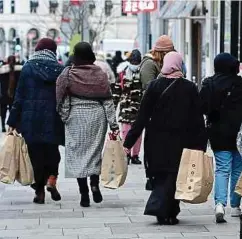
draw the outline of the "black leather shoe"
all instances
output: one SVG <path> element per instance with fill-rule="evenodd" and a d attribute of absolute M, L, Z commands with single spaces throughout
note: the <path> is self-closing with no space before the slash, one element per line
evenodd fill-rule
<path fill-rule="evenodd" d="M 100 190 L 98 186 L 93 186 L 92 185 L 91 190 L 93 194 L 93 201 L 96 203 L 101 203 L 103 200 L 103 198 Z"/>
<path fill-rule="evenodd" d="M 140 161 L 138 156 L 133 156 L 131 160 L 132 165 L 133 164 L 136 164 L 139 165 L 143 163 Z"/>
<path fill-rule="evenodd" d="M 83 194 L 81 194 L 81 197 L 80 206 L 85 207 L 90 207 L 90 201 L 89 194 L 87 193 Z"/>
<path fill-rule="evenodd" d="M 36 195 L 33 200 L 34 203 L 39 204 L 44 204 L 45 202 L 45 192 L 44 191 L 42 192 L 36 193 Z"/>
<path fill-rule="evenodd" d="M 129 166 L 131 164 L 129 163 L 133 160 L 132 159 L 131 155 L 127 155 L 127 161 Z"/>

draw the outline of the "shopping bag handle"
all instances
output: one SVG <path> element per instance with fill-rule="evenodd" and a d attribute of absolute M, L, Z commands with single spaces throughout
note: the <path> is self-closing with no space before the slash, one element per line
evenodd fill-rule
<path fill-rule="evenodd" d="M 22 137 L 21 134 L 20 134 L 15 130 L 12 131 L 7 133 L 7 135 L 10 135 L 18 137 Z"/>

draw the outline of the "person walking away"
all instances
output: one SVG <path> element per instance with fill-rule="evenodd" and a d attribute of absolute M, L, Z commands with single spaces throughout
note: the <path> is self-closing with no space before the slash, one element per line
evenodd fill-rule
<path fill-rule="evenodd" d="M 171 52 L 169 51 L 174 51 L 174 46 L 172 41 L 170 37 L 166 35 L 163 35 L 158 38 L 153 48 L 149 53 L 145 55 L 141 63 L 141 67 L 140 72 L 142 85 L 144 90 L 146 89 L 150 81 L 156 79 L 157 77 L 160 73 L 163 63 L 163 59 L 166 53 Z"/>
<path fill-rule="evenodd" d="M 237 135 L 239 131 L 242 120 L 242 78 L 237 75 L 239 72 L 239 61 L 234 57 L 228 53 L 222 53 L 217 55 L 214 61 L 214 65 L 215 75 L 204 80 L 202 84 L 202 88 L 200 92 L 200 96 L 202 100 L 202 109 L 207 118 L 207 128 L 211 147 L 214 152 L 216 164 L 215 179 L 215 213 L 217 223 L 225 222 L 224 218 L 225 214 L 225 208 L 227 205 L 228 185 L 230 179 L 230 204 L 232 208 L 231 212 L 231 216 L 235 217 L 240 216 L 241 212 L 240 205 L 241 201 L 241 197 L 234 192 L 237 181 L 242 171 L 242 158 L 237 150 L 236 141 Z"/>
<path fill-rule="evenodd" d="M 114 83 L 115 85 L 115 77 L 113 72 L 111 68 L 105 59 L 105 55 L 101 52 L 98 52 L 96 55 L 96 60 L 94 64 L 98 66 L 107 74 L 109 83 L 110 83 L 111 88 Z"/>
<path fill-rule="evenodd" d="M 64 67 L 57 62 L 56 54 L 57 46 L 55 42 L 48 38 L 43 38 L 38 42 L 33 55 L 27 63 L 23 67 L 17 88 L 14 102 L 7 122 L 10 128 L 10 133 L 13 129 L 17 129 L 23 136 L 27 144 L 30 157 L 34 172 L 35 185 L 34 186 L 36 195 L 33 202 L 39 204 L 45 204 L 45 187 L 47 183 L 47 189 L 51 194 L 52 199 L 56 201 L 60 200 L 61 197 L 56 187 L 56 181 L 58 174 L 58 168 L 60 160 L 60 155 L 58 146 L 64 144 L 64 126 L 59 116 L 56 111 L 56 81 L 59 75 L 63 70 Z"/>
<path fill-rule="evenodd" d="M 129 65 L 129 57 L 131 56 L 131 52 L 126 52 L 124 61 L 119 64 L 117 68 L 117 72 L 118 76 L 119 74 L 124 72 L 125 68 Z"/>
<path fill-rule="evenodd" d="M 140 79 L 139 68 L 141 61 L 141 54 L 139 50 L 133 50 L 128 60 L 129 63 L 120 75 L 119 82 L 116 83 L 113 94 L 114 101 L 116 105 L 120 103 L 119 121 L 122 125 L 122 137 L 124 141 L 127 135 L 127 134 L 130 129 L 133 122 L 135 121 L 139 108 L 142 97 L 142 84 Z M 133 164 L 141 164 L 141 161 L 139 160 L 139 156 L 142 139 L 141 135 L 133 146 L 131 154 L 127 154 L 128 162 L 131 162 Z"/>
<path fill-rule="evenodd" d="M 95 203 L 100 203 L 103 199 L 99 187 L 99 176 L 101 172 L 102 152 L 107 131 L 108 122 L 113 134 L 117 135 L 119 128 L 116 119 L 116 115 L 109 84 L 107 74 L 102 71 L 100 67 L 96 66 L 94 63 L 96 59 L 90 44 L 85 42 L 80 42 L 74 48 L 74 65 L 65 69 L 58 79 L 57 84 L 57 109 L 61 116 L 63 106 L 62 101 L 68 99 L 69 103 L 68 102 L 70 113 L 65 122 L 65 144 L 66 148 L 65 159 L 65 176 L 68 178 L 77 178 L 81 198 L 80 205 L 83 207 L 90 207 L 89 189 L 86 178 L 90 177 L 91 190 L 93 195 L 93 199 Z"/>
<path fill-rule="evenodd" d="M 106 60 L 112 70 L 113 70 L 113 64 L 112 55 L 109 53 L 107 53 L 106 56 Z M 113 72 L 114 74 L 114 71 Z"/>
<path fill-rule="evenodd" d="M 117 66 L 118 67 L 120 63 L 124 62 L 123 58 L 122 57 L 122 52 L 120 51 L 116 51 L 112 61 L 113 61 L 113 69 L 115 76 L 116 80 L 118 76 L 117 70 Z"/>
<path fill-rule="evenodd" d="M 146 215 L 156 216 L 159 224 L 172 225 L 179 223 L 177 216 L 180 212 L 179 201 L 175 199 L 176 181 L 182 152 L 184 148 L 203 150 L 206 149 L 205 125 L 202 113 L 200 109 L 200 101 L 197 89 L 194 83 L 183 78 L 182 69 L 182 56 L 176 52 L 170 52 L 165 55 L 160 76 L 151 82 L 143 98 L 138 115 L 129 132 L 128 133 L 124 143 L 125 151 L 128 153 L 142 133 L 145 128 L 144 153 L 147 160 L 148 174 L 153 178 L 153 190 L 146 206 Z M 156 207 L 152 214 L 148 212 L 149 207 Z"/>
<path fill-rule="evenodd" d="M 22 69 L 22 65 L 18 62 L 16 62 L 16 58 L 13 55 L 8 57 L 7 63 L 0 67 L 0 73 L 1 93 L 0 103 L 1 105 L 1 114 L 2 128 L 2 132 L 6 132 L 6 128 L 5 126 L 7 114 L 8 109 L 10 111 L 12 106 L 15 94 L 15 92 L 19 78 Z"/>

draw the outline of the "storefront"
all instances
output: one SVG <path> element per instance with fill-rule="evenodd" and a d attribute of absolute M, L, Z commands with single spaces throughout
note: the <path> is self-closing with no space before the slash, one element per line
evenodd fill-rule
<path fill-rule="evenodd" d="M 221 31 L 220 32 L 220 52 L 229 52 L 236 57 L 242 62 L 242 1 L 236 1 L 226 0 L 224 1 L 220 1 L 220 27 Z"/>

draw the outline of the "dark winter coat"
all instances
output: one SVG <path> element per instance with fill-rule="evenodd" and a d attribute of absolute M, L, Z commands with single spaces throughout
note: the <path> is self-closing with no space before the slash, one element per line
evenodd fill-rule
<path fill-rule="evenodd" d="M 12 70 L 9 64 L 5 64 L 7 65 L 2 65 L 0 68 L 0 79 L 1 91 L 0 104 L 7 105 L 11 105 L 13 102 L 16 89 L 20 75 L 22 69 L 22 65 L 20 64 L 16 64 Z M 13 77 L 11 80 L 9 79 L 12 77 Z M 13 75 L 10 74 L 13 73 Z"/>
<path fill-rule="evenodd" d="M 151 82 L 143 98 L 137 118 L 128 134 L 124 143 L 124 146 L 131 149 L 142 132 L 145 128 L 144 153 L 145 160 L 148 164 L 148 176 L 155 176 L 163 172 L 177 172 L 178 170 L 183 148 L 200 149 L 205 150 L 206 148 L 205 126 L 203 116 L 200 107 L 200 100 L 196 86 L 190 81 L 183 79 L 178 79 L 167 91 L 160 100 L 159 98 L 161 94 L 175 79 L 160 78 Z"/>
<path fill-rule="evenodd" d="M 28 144 L 35 143 L 44 143 L 57 144 L 59 145 L 64 143 L 64 127 L 56 110 L 56 81 L 58 77 L 63 70 L 64 67 L 56 62 L 47 60 L 31 60 L 26 63 L 23 68 L 20 77 L 13 106 L 8 121 L 8 125 L 15 128 L 17 127 L 20 131 Z"/>
<path fill-rule="evenodd" d="M 207 116 L 208 122 L 207 121 L 209 137 L 212 148 L 215 151 L 226 151 L 237 150 L 236 144 L 236 140 L 242 121 L 242 78 L 236 75 L 216 73 L 213 77 L 208 78 L 203 81 L 202 88 L 200 92 L 200 96 L 202 100 L 202 107 L 203 113 Z"/>

